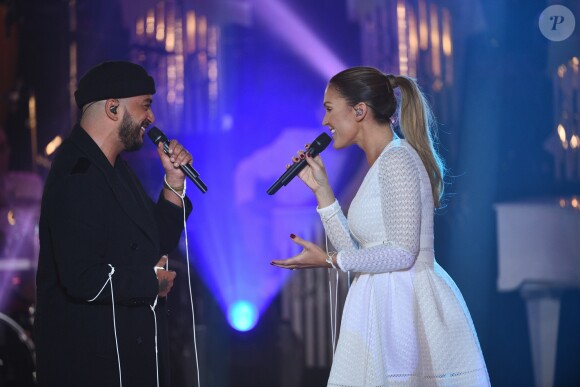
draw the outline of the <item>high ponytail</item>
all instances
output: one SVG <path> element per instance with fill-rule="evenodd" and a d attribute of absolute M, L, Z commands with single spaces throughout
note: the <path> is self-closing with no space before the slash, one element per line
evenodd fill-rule
<path fill-rule="evenodd" d="M 399 126 L 404 137 L 411 146 L 416 150 L 422 161 L 429 175 L 433 196 L 435 208 L 438 208 L 444 191 L 444 179 L 445 167 L 442 159 L 434 148 L 434 132 L 436 125 L 432 112 L 428 103 L 416 82 L 412 78 L 405 76 L 398 76 L 388 75 L 387 77 L 393 90 L 397 86 L 400 90 L 401 99 L 399 111 Z"/>
<path fill-rule="evenodd" d="M 330 79 L 329 84 L 333 85 L 344 98 L 350 106 L 354 106 L 358 103 L 363 102 L 369 105 L 371 113 L 376 121 L 381 124 L 390 125 L 392 116 L 399 110 L 399 122 L 403 136 L 419 155 L 429 175 L 435 207 L 439 208 L 444 186 L 443 182 L 445 168 L 442 160 L 434 148 L 433 133 L 435 123 L 430 107 L 415 81 L 411 78 L 404 76 L 387 75 L 372 67 L 361 66 L 347 69 L 338 73 Z M 400 90 L 401 100 L 401 106 L 397 109 L 397 100 L 394 90 L 397 86 Z"/>

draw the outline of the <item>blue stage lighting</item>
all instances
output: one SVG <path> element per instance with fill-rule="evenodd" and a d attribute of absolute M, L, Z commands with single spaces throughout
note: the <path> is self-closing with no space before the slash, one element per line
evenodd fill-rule
<path fill-rule="evenodd" d="M 231 326 L 237 330 L 243 332 L 248 331 L 254 328 L 257 323 L 257 311 L 254 305 L 246 301 L 238 301 L 231 306 L 228 313 L 228 319 Z"/>
<path fill-rule="evenodd" d="M 320 134 L 321 128 L 287 128 L 276 131 L 273 140 L 259 148 L 255 148 L 254 137 L 243 132 L 219 133 L 221 147 L 212 148 L 211 152 L 196 154 L 196 162 L 209 188 L 206 194 L 194 190 L 189 194 L 195 205 L 195 215 L 188 220 L 188 234 L 194 258 L 192 263 L 225 314 L 229 323 L 235 329 L 242 332 L 253 329 L 292 272 L 275 267 L 268 263 L 273 259 L 284 258 L 299 254 L 302 248 L 289 237 L 291 233 L 315 242 L 322 232 L 322 225 L 316 210 L 316 200 L 307 187 L 297 181 L 287 185 L 273 196 L 267 195 L 266 190 L 280 175 L 292 154 L 304 146 L 304 142 L 314 138 Z M 325 151 L 325 162 L 333 166 L 329 171 L 329 179 L 339 180 L 338 172 L 353 159 L 347 153 L 335 153 L 330 150 Z M 185 143 L 186 147 L 193 149 L 200 144 L 217 142 L 213 137 L 200 135 L 198 140 L 190 137 L 191 144 Z M 264 128 L 260 133 L 269 134 Z M 221 161 L 211 163 L 209 159 Z"/>

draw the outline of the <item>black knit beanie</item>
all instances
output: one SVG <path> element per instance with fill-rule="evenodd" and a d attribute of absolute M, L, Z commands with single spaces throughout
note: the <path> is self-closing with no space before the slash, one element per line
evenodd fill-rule
<path fill-rule="evenodd" d="M 108 61 L 100 64 L 90 69 L 80 80 L 75 94 L 75 98 L 77 105 L 80 109 L 88 103 L 113 98 L 126 98 L 141 95 L 155 94 L 155 86 L 153 78 L 147 74 L 146 70 L 139 65 L 125 61 Z"/>

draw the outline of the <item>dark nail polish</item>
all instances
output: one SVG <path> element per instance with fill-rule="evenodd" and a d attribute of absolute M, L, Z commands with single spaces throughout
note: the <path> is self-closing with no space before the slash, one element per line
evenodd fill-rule
<path fill-rule="evenodd" d="M 300 159 L 304 159 L 305 157 L 304 153 L 303 155 L 302 153 L 300 156 Z"/>
<path fill-rule="evenodd" d="M 296 236 L 295 234 L 290 234 L 290 236 L 293 240 Z"/>

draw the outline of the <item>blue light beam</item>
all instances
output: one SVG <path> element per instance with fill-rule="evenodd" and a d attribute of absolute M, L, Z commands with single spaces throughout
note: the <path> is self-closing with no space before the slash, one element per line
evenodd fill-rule
<path fill-rule="evenodd" d="M 280 1 L 272 0 L 254 0 L 256 12 L 265 24 L 284 41 L 285 41 L 294 52 L 314 69 L 326 80 L 335 74 L 343 70 L 347 67 L 328 47 L 293 11 Z"/>
<path fill-rule="evenodd" d="M 228 320 L 231 326 L 237 330 L 243 332 L 249 331 L 254 328 L 257 323 L 258 319 L 258 315 L 257 310 L 254 305 L 249 302 L 245 301 L 238 301 L 229 307 L 228 316 Z"/>

